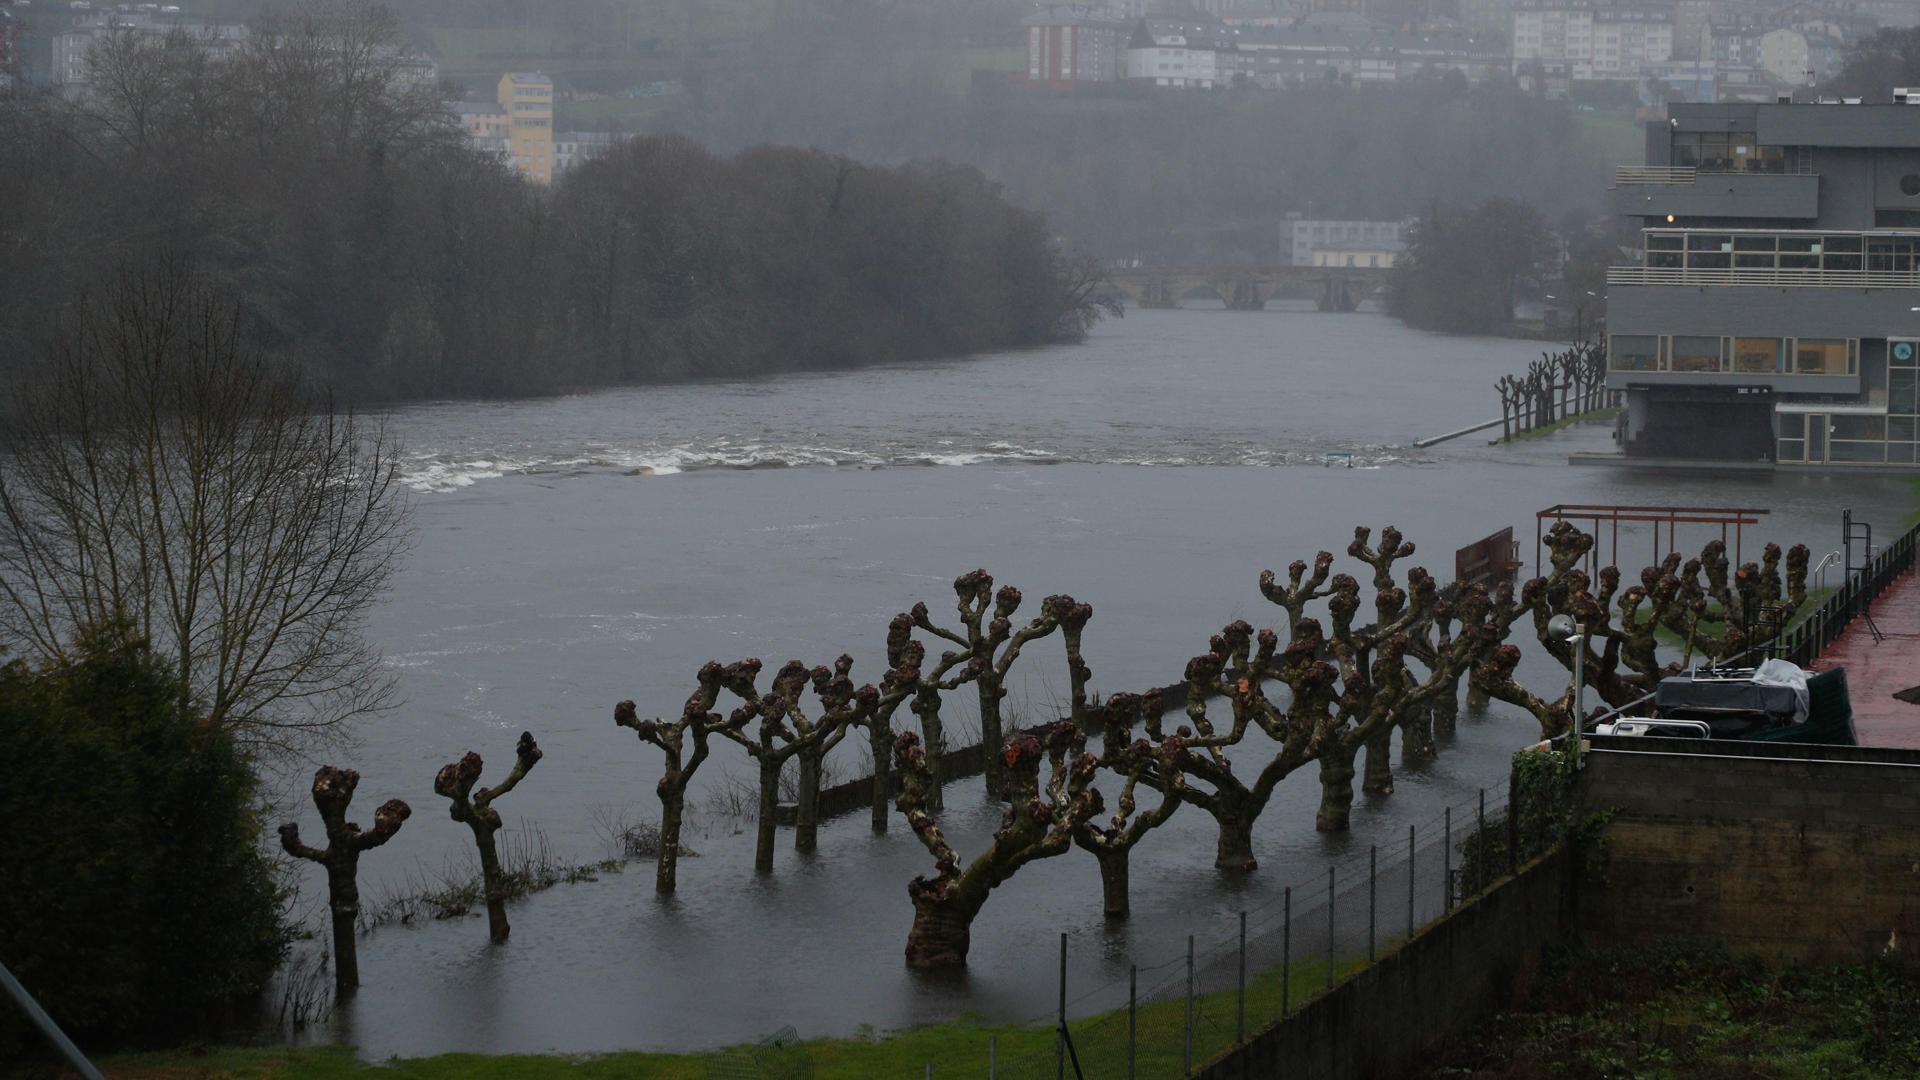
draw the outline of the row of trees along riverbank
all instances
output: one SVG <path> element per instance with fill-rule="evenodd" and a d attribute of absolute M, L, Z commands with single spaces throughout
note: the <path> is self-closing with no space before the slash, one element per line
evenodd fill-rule
<path fill-rule="evenodd" d="M 678 136 L 636 138 L 541 190 L 469 144 L 435 89 L 401 79 L 399 25 L 376 4 L 311 4 L 265 24 L 230 58 L 215 60 L 183 34 L 157 44 L 134 35 L 107 35 L 93 54 L 97 94 L 78 104 L 22 88 L 0 95 L 0 358 L 31 356 L 44 345 L 60 312 L 84 291 L 157 254 L 191 262 L 213 287 L 232 294 L 270 352 L 293 359 L 347 400 L 531 394 L 623 381 L 725 376 L 925 358 L 1078 338 L 1101 310 L 1090 295 L 1096 274 L 1058 252 L 1041 217 L 1012 206 L 977 169 L 940 160 L 882 168 L 810 150 L 761 146 L 725 160 Z"/>
<path fill-rule="evenodd" d="M 734 743 L 762 766 L 760 864 L 770 868 L 776 779 L 789 758 L 802 766 L 798 846 L 817 844 L 811 792 L 831 745 L 859 728 L 903 780 L 898 808 L 936 864 L 907 887 L 916 911 L 907 961 L 922 966 L 964 965 L 973 923 L 998 885 L 1029 865 L 1082 847 L 1100 860 L 1108 916 L 1125 916 L 1128 854 L 1171 814 L 1190 804 L 1217 820 L 1216 868 L 1232 874 L 1254 870 L 1250 834 L 1279 782 L 1311 765 L 1320 773 L 1319 828 L 1345 829 L 1355 786 L 1389 792 L 1391 733 L 1414 760 L 1438 752 L 1463 681 L 1530 711 L 1547 735 L 1568 728 L 1572 688 L 1541 698 L 1513 680 L 1521 649 L 1506 639 L 1530 621 L 1543 647 L 1568 668 L 1581 648 L 1589 685 L 1603 702 L 1624 703 L 1690 657 L 1742 652 L 1759 611 L 1789 611 L 1803 603 L 1807 551 L 1768 547 L 1761 563 L 1732 568 L 1720 542 L 1685 563 L 1675 554 L 1624 589 L 1620 572 L 1584 570 L 1593 539 L 1562 523 L 1549 534 L 1553 573 L 1517 588 L 1443 590 L 1422 569 L 1396 570 L 1415 550 L 1394 530 L 1358 530 L 1347 551 L 1371 581 L 1334 571 L 1330 552 L 1260 579 L 1261 594 L 1285 614 L 1274 631 L 1234 622 L 1188 663 L 1178 727 L 1166 721 L 1158 692 L 1092 698 L 1080 639 L 1094 609 L 1068 596 L 1051 596 L 1020 626 L 1021 593 L 978 570 L 954 580 L 957 621 L 937 620 L 923 603 L 893 618 L 879 684 L 855 685 L 850 655 L 823 666 L 787 662 L 764 683 L 758 659 L 706 664 L 678 717 L 651 721 L 623 702 L 614 719 L 666 753 L 657 889 L 671 890 L 685 785 L 716 743 Z M 0 642 L 36 655 L 0 671 L 0 755 L 33 762 L 98 759 L 120 770 L 34 769 L 0 790 L 0 856 L 10 887 L 0 891 L 0 950 L 63 1020 L 108 1039 L 158 1041 L 200 1030 L 224 1003 L 257 990 L 285 946 L 251 808 L 251 764 L 236 735 L 281 746 L 299 734 L 259 722 L 288 715 L 296 682 L 257 686 L 221 711 L 207 707 L 222 681 L 205 651 L 228 620 L 179 621 L 179 610 L 252 596 L 243 569 L 328 580 L 378 578 L 395 548 L 383 474 L 357 466 L 337 485 L 351 496 L 300 534 L 308 541 L 338 535 L 341 522 L 381 538 L 313 553 L 299 537 L 243 528 L 274 500 L 224 483 L 263 452 L 262 426 L 184 407 L 229 399 L 247 356 L 209 366 L 195 356 L 232 352 L 222 308 L 179 278 L 163 278 L 94 313 L 102 332 L 75 341 L 56 389 L 108 405 L 101 379 L 120 383 L 129 405 L 74 415 L 43 405 L 42 443 L 69 456 L 0 456 L 0 547 L 9 586 Z M 1066 719 L 1008 738 L 987 783 L 1008 803 L 1000 830 L 969 858 L 939 828 L 943 709 L 955 691 L 978 694 L 985 737 L 998 740 L 999 703 L 1010 667 L 1049 637 L 1063 643 L 1071 691 Z M 371 832 L 345 820 L 358 775 L 328 766 L 314 780 L 328 846 L 309 847 L 291 822 L 280 831 L 287 852 L 327 864 L 342 989 L 351 986 L 357 859 L 400 829 L 410 810 L 397 799 L 378 808 Z M 502 825 L 496 804 L 543 756 L 528 733 L 502 783 L 476 789 L 483 765 L 474 753 L 441 768 L 431 787 L 473 831 L 481 852 L 491 936 L 509 935 L 492 835 Z M 223 638 L 220 648 L 272 670 L 280 637 L 313 635 L 333 648 L 296 654 L 349 681 L 339 692 L 378 694 L 379 671 L 354 661 L 357 591 L 322 596 L 325 617 L 264 638 Z M 171 511 L 218 504 L 215 536 L 247 542 L 200 547 L 174 528 Z M 1559 612 L 1576 615 L 1588 632 L 1577 644 L 1552 638 L 1545 621 Z M 338 432 L 300 452 L 311 468 L 340 460 Z M 142 379 L 142 358 L 188 365 L 183 381 Z M 65 476 L 71 519 L 20 512 L 59 493 Z M 1670 664 L 1658 656 L 1657 628 L 1680 632 L 1688 653 Z M 116 927 L 112 948 L 75 956 L 94 924 Z M 212 564 L 232 574 L 180 593 L 166 587 Z M 258 410 L 281 435 L 301 431 L 295 414 Z M 49 933 L 49 904 L 83 920 Z M 59 418 L 70 417 L 87 438 L 61 441 Z M 308 560 L 275 563 L 263 554 L 279 545 Z M 0 1046 L 17 1045 L 24 1033 L 0 1020 Z M 146 469 L 112 467 L 144 446 Z M 189 962 L 168 958 L 181 940 L 197 943 Z M 200 500 L 153 501 L 168 491 L 200 491 Z M 143 618 L 85 620 L 96 609 Z M 919 730 L 895 726 L 903 705 Z M 187 895 L 193 911 L 161 909 Z M 142 971 L 138 995 L 118 992 Z"/>

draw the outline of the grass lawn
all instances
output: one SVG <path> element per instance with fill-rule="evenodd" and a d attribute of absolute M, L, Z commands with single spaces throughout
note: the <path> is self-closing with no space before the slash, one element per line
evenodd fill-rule
<path fill-rule="evenodd" d="M 457 1054 L 365 1064 L 344 1047 L 207 1047 L 152 1053 L 107 1055 L 95 1061 L 112 1080 L 437 1080 L 644 1078 L 651 1080 L 706 1080 L 706 1059 L 702 1055 L 634 1053 L 556 1056 L 492 1056 Z M 1052 1076 L 1057 1036 L 1051 1027 L 994 1026 L 966 1019 L 909 1030 L 804 1042 L 814 1080 L 914 1080 L 931 1064 L 936 1075 L 985 1075 L 991 1037 L 1001 1077 Z M 1139 1006 L 1136 1018 L 1135 1063 L 1140 1080 L 1182 1077 L 1188 1052 L 1185 999 L 1177 994 L 1174 1000 Z M 1089 1077 L 1126 1076 L 1128 1016 L 1123 1009 L 1069 1023 L 1082 1072 Z M 1197 996 L 1191 1057 L 1196 1066 L 1234 1045 L 1240 1005 L 1235 991 Z M 1245 1028 L 1251 1035 L 1280 1013 L 1280 978 L 1276 971 L 1249 979 Z M 1296 1009 L 1326 987 L 1326 966 L 1302 962 L 1293 967 L 1289 1002 Z M 1344 978 L 1360 965 L 1336 966 L 1336 978 Z"/>

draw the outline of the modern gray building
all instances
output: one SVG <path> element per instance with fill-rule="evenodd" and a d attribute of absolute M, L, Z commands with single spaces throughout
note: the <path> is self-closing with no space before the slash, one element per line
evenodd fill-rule
<path fill-rule="evenodd" d="M 1621 166 L 1611 192 L 1614 210 L 1642 223 L 1639 263 L 1608 271 L 1609 388 L 1625 392 L 1623 452 L 1627 457 L 1762 462 L 1811 468 L 1845 465 L 1915 470 L 1920 448 L 1920 92 L 1914 104 L 1674 104 L 1669 119 L 1649 124 L 1645 166 Z"/>

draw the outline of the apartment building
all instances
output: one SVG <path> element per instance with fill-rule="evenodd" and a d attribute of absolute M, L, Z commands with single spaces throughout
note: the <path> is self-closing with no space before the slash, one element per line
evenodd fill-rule
<path fill-rule="evenodd" d="M 1671 60 L 1674 47 L 1674 19 L 1671 8 L 1597 4 L 1581 0 L 1523 0 L 1513 10 L 1511 49 L 1514 74 L 1534 68 L 1564 72 L 1575 81 L 1620 79 L 1637 80 L 1645 66 Z"/>
<path fill-rule="evenodd" d="M 1626 396 L 1622 451 L 1627 457 L 1746 462 L 1815 469 L 1849 466 L 1913 470 L 1920 461 L 1920 89 L 1895 96 L 1916 104 L 1674 104 L 1668 118 L 1649 125 L 1644 165 L 1619 167 L 1611 193 L 1614 209 L 1642 225 L 1639 262 L 1609 269 L 1609 352 L 1607 386 Z"/>

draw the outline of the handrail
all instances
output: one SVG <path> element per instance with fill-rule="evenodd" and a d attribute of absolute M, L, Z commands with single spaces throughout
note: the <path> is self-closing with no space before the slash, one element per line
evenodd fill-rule
<path fill-rule="evenodd" d="M 1660 185 L 1692 185 L 1695 181 L 1697 169 L 1692 167 L 1635 166 L 1616 166 L 1614 181 L 1617 186 Z"/>
<path fill-rule="evenodd" d="M 1730 286 L 1806 288 L 1920 289 L 1920 271 L 1895 271 L 1741 268 L 1690 268 L 1619 266 L 1607 268 L 1607 283 L 1611 286 Z"/>
<path fill-rule="evenodd" d="M 1843 633 L 1854 617 L 1876 598 L 1899 576 L 1915 567 L 1920 549 L 1920 525 L 1916 525 L 1870 558 L 1866 567 L 1842 582 L 1839 588 L 1820 605 L 1772 642 L 1772 651 L 1804 669 Z"/>

